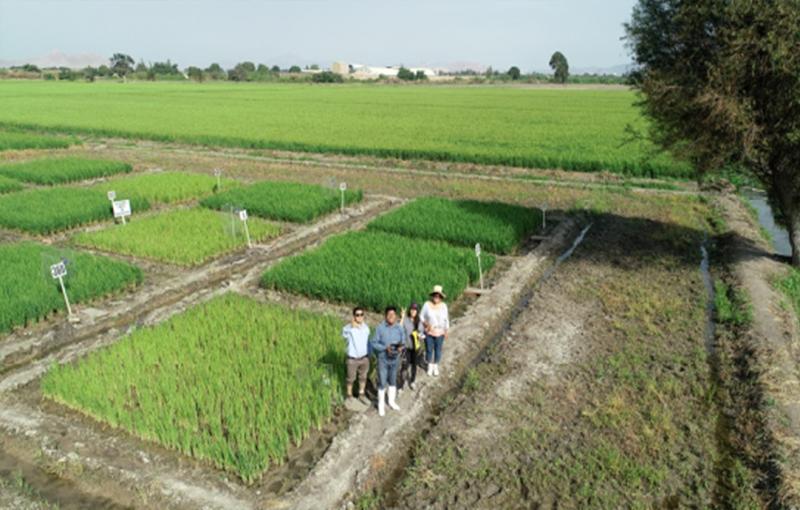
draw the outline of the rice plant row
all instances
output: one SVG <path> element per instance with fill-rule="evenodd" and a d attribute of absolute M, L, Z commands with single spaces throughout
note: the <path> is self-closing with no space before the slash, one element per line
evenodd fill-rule
<path fill-rule="evenodd" d="M 496 253 L 509 254 L 529 235 L 542 225 L 542 219 L 540 210 L 497 202 L 485 202 L 466 200 L 451 200 L 431 197 L 416 200 L 371 222 L 367 229 L 389 232 L 411 237 L 445 241 L 455 245 L 470 246 L 480 243 L 482 248 Z"/>
<path fill-rule="evenodd" d="M 113 219 L 112 207 L 106 195 L 96 190 L 84 188 L 56 187 L 57 188 L 31 189 L 0 196 L 0 226 L 24 231 L 36 234 L 47 234 L 96 222 Z M 134 211 L 147 210 L 150 206 L 147 201 L 135 198 L 130 201 Z"/>
<path fill-rule="evenodd" d="M 538 90 L 496 87 L 364 87 L 356 84 L 333 87 L 299 87 L 294 85 L 200 84 L 130 84 L 123 89 L 112 84 L 16 83 L 9 81 L 0 84 L 0 123 L 9 126 L 52 129 L 69 132 L 256 148 L 370 155 L 408 159 L 424 159 L 588 171 L 604 170 L 635 176 L 660 177 L 691 177 L 691 166 L 657 152 L 649 141 L 633 141 L 626 131 L 629 126 L 638 131 L 647 131 L 647 122 L 635 106 L 636 93 L 626 90 Z"/>
<path fill-rule="evenodd" d="M 0 175 L 0 194 L 23 190 L 24 186 L 20 182 L 10 178 Z"/>
<path fill-rule="evenodd" d="M 223 192 L 202 200 L 201 204 L 210 208 L 222 210 L 233 208 L 246 208 L 250 214 L 271 219 L 294 222 L 309 222 L 322 215 L 338 208 L 341 204 L 341 191 L 320 186 L 295 183 L 264 181 L 252 185 Z M 364 196 L 361 191 L 346 190 L 344 203 L 348 204 L 361 201 Z"/>
<path fill-rule="evenodd" d="M 132 221 L 126 225 L 117 225 L 98 231 L 78 234 L 74 239 L 76 244 L 97 249 L 186 266 L 199 265 L 225 253 L 247 246 L 246 234 L 243 225 L 238 216 L 205 209 L 187 209 L 167 212 Z M 249 218 L 247 224 L 252 243 L 280 235 L 281 228 L 258 218 Z"/>
<path fill-rule="evenodd" d="M 119 161 L 80 158 L 72 157 L 56 157 L 54 158 L 43 158 L 28 161 L 0 164 L 0 175 L 35 184 L 49 185 L 102 177 L 120 173 L 130 172 L 133 168 L 129 164 Z"/>
<path fill-rule="evenodd" d="M 71 303 L 78 303 L 109 294 L 142 282 L 143 276 L 140 269 L 132 265 L 104 257 L 27 242 L 0 245 L 0 327 L 0 332 L 6 332 L 17 326 L 24 326 L 46 317 L 53 312 L 66 308 L 57 280 L 52 279 L 49 269 L 52 264 L 66 260 L 67 273 L 65 284 Z"/>
<path fill-rule="evenodd" d="M 153 204 L 160 203 L 166 204 L 186 201 L 209 195 L 216 191 L 217 183 L 216 178 L 205 174 L 173 171 L 164 171 L 139 174 L 110 180 L 96 184 L 91 188 L 104 192 L 115 190 L 118 197 L 133 198 L 147 201 Z M 221 183 L 224 190 L 238 186 L 237 181 L 230 179 L 222 179 Z"/>
<path fill-rule="evenodd" d="M 434 284 L 443 285 L 448 296 L 453 299 L 459 296 L 467 286 L 479 276 L 477 260 L 473 250 L 452 246 L 443 242 L 421 240 L 380 232 L 352 232 L 331 238 L 319 247 L 280 262 L 262 275 L 261 285 L 267 288 L 279 289 L 329 301 L 360 305 L 379 312 L 388 305 L 403 306 L 414 300 L 422 302 Z M 482 257 L 482 270 L 487 271 L 494 265 L 495 257 L 485 253 Z"/>
<path fill-rule="evenodd" d="M 53 136 L 27 132 L 2 130 L 0 133 L 0 151 L 7 150 L 38 149 L 46 149 L 65 148 L 80 142 L 76 138 L 69 136 Z"/>
<path fill-rule="evenodd" d="M 138 330 L 110 347 L 94 353 L 74 365 L 54 366 L 43 378 L 41 387 L 44 395 L 112 426 L 122 428 L 144 439 L 156 442 L 235 473 L 247 482 L 255 481 L 269 465 L 283 462 L 290 444 L 299 444 L 312 429 L 321 427 L 331 414 L 333 406 L 341 400 L 343 381 L 343 346 L 340 335 L 341 323 L 336 318 L 281 306 L 263 304 L 237 294 L 226 294 L 182 313 L 157 326 Z"/>

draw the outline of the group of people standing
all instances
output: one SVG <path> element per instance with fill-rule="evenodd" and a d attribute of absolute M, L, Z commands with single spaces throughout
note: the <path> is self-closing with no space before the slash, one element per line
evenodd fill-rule
<path fill-rule="evenodd" d="M 443 346 L 449 331 L 449 314 L 442 286 L 436 285 L 421 309 L 415 301 L 409 305 L 407 314 L 393 306 L 387 307 L 384 312 L 384 319 L 377 327 L 373 335 L 365 320 L 365 310 L 360 307 L 354 308 L 352 320 L 343 327 L 342 334 L 347 348 L 347 398 L 352 401 L 356 399 L 365 405 L 371 404 L 366 396 L 367 379 L 370 367 L 370 357 L 373 353 L 377 361 L 377 378 L 378 382 L 377 405 L 379 415 L 384 417 L 386 403 L 391 409 L 401 410 L 396 401 L 399 379 L 401 388 L 407 380 L 409 389 L 414 390 L 418 367 L 427 368 L 427 374 L 433 377 L 438 376 Z M 358 378 L 358 396 L 354 398 L 353 385 Z"/>

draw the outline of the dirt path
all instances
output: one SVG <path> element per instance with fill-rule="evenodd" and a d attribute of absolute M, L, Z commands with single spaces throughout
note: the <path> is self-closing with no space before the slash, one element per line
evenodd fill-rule
<path fill-rule="evenodd" d="M 758 228 L 739 199 L 731 195 L 724 195 L 716 199 L 724 212 L 731 234 L 727 242 L 727 257 L 734 279 L 734 284 L 745 291 L 752 310 L 752 322 L 742 334 L 746 343 L 754 352 L 754 364 L 752 368 L 758 379 L 759 391 L 763 392 L 765 401 L 773 403 L 765 406 L 767 435 L 777 449 L 773 459 L 779 466 L 777 497 L 787 507 L 800 508 L 800 367 L 800 334 L 795 316 L 784 302 L 784 297 L 773 287 L 773 280 L 787 271 L 786 264 L 772 256 L 772 250 L 760 235 Z"/>
<path fill-rule="evenodd" d="M 497 508 L 758 507 L 762 505 L 749 477 L 733 487 L 730 468 L 724 464 L 728 443 L 719 433 L 720 409 L 715 405 L 713 368 L 704 337 L 706 296 L 699 268 L 703 228 L 602 215 L 571 259 L 543 285 L 494 349 L 464 379 L 462 389 L 426 429 L 421 430 L 402 475 L 377 491 L 363 493 L 359 503 L 377 508 Z"/>

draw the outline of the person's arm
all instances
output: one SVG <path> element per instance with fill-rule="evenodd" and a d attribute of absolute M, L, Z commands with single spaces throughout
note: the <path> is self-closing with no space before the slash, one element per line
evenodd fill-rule
<path fill-rule="evenodd" d="M 385 339 L 383 332 L 383 328 L 379 326 L 376 330 L 372 340 L 373 351 L 378 354 L 386 350 Z"/>
<path fill-rule="evenodd" d="M 427 333 L 430 329 L 429 317 L 430 313 L 428 302 L 425 302 L 420 313 L 420 321 L 423 326 L 423 331 Z"/>
<path fill-rule="evenodd" d="M 442 303 L 444 307 L 444 335 L 445 339 L 447 339 L 449 332 L 450 325 L 449 316 L 449 311 L 446 303 Z"/>

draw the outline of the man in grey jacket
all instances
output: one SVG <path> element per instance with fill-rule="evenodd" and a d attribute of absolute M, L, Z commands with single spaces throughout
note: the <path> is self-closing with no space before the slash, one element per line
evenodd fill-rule
<path fill-rule="evenodd" d="M 405 330 L 397 321 L 397 308 L 390 306 L 385 309 L 384 321 L 377 328 L 371 344 L 378 360 L 378 377 L 379 381 L 378 398 L 378 411 L 380 416 L 385 416 L 385 406 L 384 399 L 388 387 L 388 406 L 396 411 L 400 409 L 395 401 L 397 392 L 396 382 L 400 359 L 403 354 L 405 339 Z"/>

